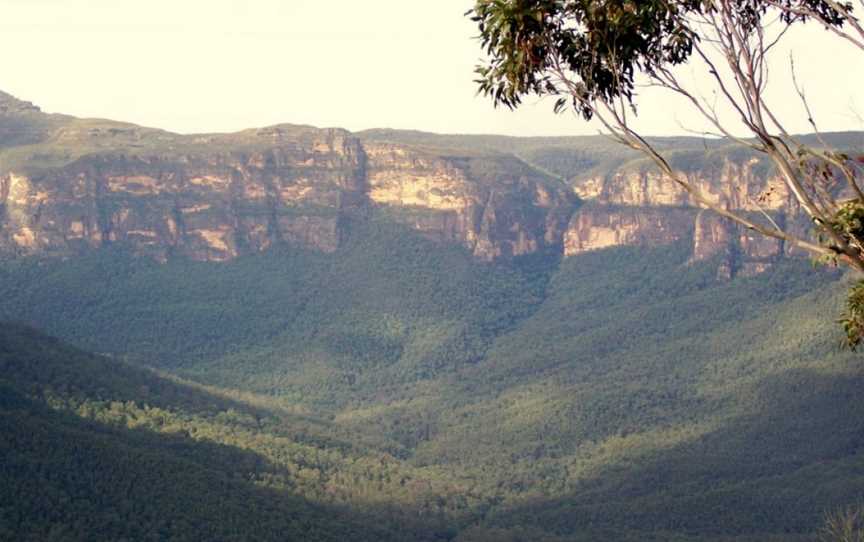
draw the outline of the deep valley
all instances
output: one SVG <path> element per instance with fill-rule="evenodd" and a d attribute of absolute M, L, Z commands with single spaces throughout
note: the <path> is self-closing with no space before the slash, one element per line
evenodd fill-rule
<path fill-rule="evenodd" d="M 813 541 L 828 512 L 864 499 L 864 369 L 860 354 L 842 348 L 838 318 L 850 277 L 702 210 L 638 156 L 600 137 L 544 138 L 445 135 L 391 130 L 357 132 L 286 124 L 229 134 L 183 135 L 117 122 L 43 113 L 35 106 L 0 92 L 0 322 L 0 540 L 270 540 L 567 541 L 614 540 Z M 765 160 L 727 141 L 680 137 L 655 140 L 676 165 L 727 208 L 769 216 L 804 232 L 809 229 Z M 837 147 L 861 148 L 864 133 L 827 134 Z"/>

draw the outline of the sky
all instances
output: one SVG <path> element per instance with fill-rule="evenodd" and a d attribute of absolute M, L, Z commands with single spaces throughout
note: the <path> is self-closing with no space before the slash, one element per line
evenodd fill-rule
<path fill-rule="evenodd" d="M 482 54 L 473 23 L 464 14 L 474 2 L 461 0 L 0 0 L 0 89 L 36 104 L 46 111 L 127 121 L 183 133 L 231 131 L 286 122 L 358 130 L 380 127 L 451 133 L 493 133 L 513 135 L 576 135 L 597 133 L 598 128 L 569 114 L 553 115 L 551 100 L 530 99 L 516 112 L 493 108 L 489 100 L 476 95 L 473 71 Z M 777 89 L 772 102 L 793 131 L 810 131 L 788 79 L 789 52 L 794 55 L 798 73 L 822 130 L 864 130 L 864 54 L 813 26 L 790 35 L 787 48 L 778 50 L 773 75 Z M 639 128 L 648 135 L 674 135 L 702 129 L 693 113 L 676 98 L 646 88 L 639 93 Z M 704 83 L 694 74 L 696 85 Z"/>

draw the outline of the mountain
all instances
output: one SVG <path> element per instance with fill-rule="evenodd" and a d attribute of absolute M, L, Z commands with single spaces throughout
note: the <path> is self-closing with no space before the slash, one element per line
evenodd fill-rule
<path fill-rule="evenodd" d="M 433 239 L 462 245 L 485 261 L 548 252 L 567 256 L 610 246 L 667 244 L 690 235 L 694 261 L 724 255 L 721 275 L 759 272 L 791 251 L 780 242 L 759 238 L 717 217 L 700 212 L 684 192 L 656 175 L 640 157 L 599 137 L 522 139 L 490 136 L 449 136 L 378 129 L 353 135 L 345 130 L 282 125 L 230 134 L 182 135 L 115 122 L 43 114 L 34 106 L 3 93 L 0 99 L 0 250 L 8 254 L 77 254 L 90 248 L 120 243 L 162 261 L 174 256 L 222 261 L 287 243 L 325 251 L 336 250 L 346 235 L 346 223 L 376 211 Z M 771 212 L 776 220 L 793 224 L 798 217 L 791 197 L 763 159 L 729 143 L 691 138 L 668 138 L 655 141 L 704 192 L 732 211 Z M 860 134 L 834 134 L 845 145 L 861 140 Z"/>
<path fill-rule="evenodd" d="M 480 152 L 494 150 L 507 152 L 568 184 L 583 204 L 571 216 L 559 250 L 566 256 L 616 246 L 655 246 L 673 243 L 684 238 L 692 239 L 691 257 L 694 262 L 719 256 L 718 277 L 727 278 L 739 273 L 750 275 L 762 272 L 779 259 L 802 253 L 778 240 L 765 238 L 698 207 L 683 189 L 662 177 L 641 153 L 625 148 L 601 136 L 526 138 L 495 136 L 442 135 L 407 131 L 371 130 L 360 134 L 366 139 L 374 141 L 396 141 L 404 144 L 469 149 Z M 797 203 L 765 157 L 725 140 L 679 137 L 651 138 L 651 143 L 667 157 L 672 165 L 706 196 L 725 208 L 747 215 L 758 222 L 764 221 L 763 213 L 805 238 L 811 233 L 808 221 L 799 211 Z M 801 136 L 801 140 L 818 148 L 825 142 L 842 149 L 860 149 L 864 144 L 864 134 L 857 132 L 829 133 L 820 141 L 812 136 Z"/>
<path fill-rule="evenodd" d="M 576 199 L 566 187 L 510 155 L 498 153 L 445 153 L 382 143 L 365 144 L 345 130 L 283 125 L 225 135 L 182 136 L 113 122 L 69 119 L 28 146 L 15 143 L 0 154 L 3 238 L 0 246 L 8 252 L 72 254 L 108 243 L 125 243 L 162 261 L 174 254 L 201 260 L 224 260 L 286 242 L 326 251 L 336 250 L 345 234 L 343 222 L 374 205 L 390 212 L 396 221 L 407 223 L 432 237 L 465 245 L 483 260 L 528 253 L 559 245 Z M 2 116 L 24 124 L 40 114 L 11 107 Z"/>
<path fill-rule="evenodd" d="M 0 509 L 9 537 L 85 539 L 104 524 L 115 537 L 187 537 L 191 525 L 205 524 L 211 538 L 499 541 L 668 540 L 734 541 L 813 540 L 827 511 L 859 501 L 864 487 L 864 408 L 858 399 L 864 378 L 860 355 L 842 350 L 834 317 L 849 279 L 709 217 L 654 177 L 639 158 L 598 138 L 511 138 L 378 130 L 356 133 L 287 125 L 232 134 L 185 136 L 118 123 L 49 115 L 19 104 L 9 116 L 28 128 L 26 141 L 0 140 L 4 201 L 0 271 L 0 322 L 0 343 L 4 457 L 16 457 L 16 468 L 0 471 L 8 487 L 23 488 L 30 479 L 47 493 L 3 494 Z M 671 137 L 656 142 L 727 205 L 744 209 L 773 183 L 770 169 L 723 142 Z M 860 134 L 835 134 L 840 145 L 854 145 Z M 187 514 L 178 502 L 193 502 L 201 494 L 201 505 Z M 146 492 L 122 491 L 144 481 Z M 732 188 L 743 175 L 745 192 Z"/>

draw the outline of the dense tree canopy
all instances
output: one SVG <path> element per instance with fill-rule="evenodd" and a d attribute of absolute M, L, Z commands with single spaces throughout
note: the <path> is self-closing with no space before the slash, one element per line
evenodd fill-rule
<path fill-rule="evenodd" d="M 480 263 L 458 249 L 382 224 L 352 237 L 336 254 L 294 250 L 243 257 L 230 262 L 153 261 L 106 249 L 68 260 L 5 260 L 0 263 L 0 320 L 24 320 L 109 357 L 90 355 L 22 326 L 0 323 L 0 533 L 0 540 L 56 540 L 125 539 L 220 540 L 556 540 L 799 541 L 818 528 L 824 511 L 854 503 L 864 485 L 864 403 L 856 400 L 864 383 L 859 357 L 829 348 L 839 333 L 821 317 L 841 286 L 805 262 L 784 259 L 760 276 L 716 282 L 717 260 L 687 265 L 692 239 L 659 248 L 619 247 L 557 260 Z M 195 383 L 119 360 L 134 360 L 189 374 Z"/>

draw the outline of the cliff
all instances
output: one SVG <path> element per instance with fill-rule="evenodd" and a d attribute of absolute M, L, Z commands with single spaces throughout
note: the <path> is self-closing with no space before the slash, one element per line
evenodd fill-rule
<path fill-rule="evenodd" d="M 10 145 L 0 156 L 0 249 L 8 253 L 69 255 L 115 242 L 161 260 L 177 255 L 202 260 L 225 260 L 284 242 L 329 252 L 338 249 L 349 217 L 374 208 L 391 218 L 434 238 L 462 244 L 480 259 L 491 260 L 559 248 L 576 199 L 566 186 L 509 155 L 493 153 L 444 154 L 403 145 L 363 142 L 345 130 L 284 125 L 232 134 L 185 136 L 111 122 L 72 119 L 31 145 Z M 38 109 L 11 107 L 0 110 L 0 125 L 18 123 Z"/>
<path fill-rule="evenodd" d="M 366 149 L 368 160 L 367 177 L 370 201 L 390 209 L 394 218 L 426 234 L 442 240 L 462 243 L 477 257 L 486 261 L 548 250 L 561 250 L 564 231 L 578 200 L 566 186 L 510 155 L 467 155 L 435 153 L 393 143 L 367 142 Z"/>
<path fill-rule="evenodd" d="M 569 255 L 614 245 L 653 245 L 671 243 L 686 238 L 692 239 L 692 261 L 719 258 L 718 276 L 725 279 L 737 274 L 749 275 L 762 272 L 779 258 L 792 254 L 796 251 L 779 240 L 764 237 L 700 207 L 687 192 L 643 163 L 635 161 L 601 176 L 584 177 L 572 181 L 573 190 L 584 200 L 590 202 L 571 221 L 565 235 L 565 254 Z M 677 159 L 677 166 L 682 175 L 705 196 L 721 207 L 765 221 L 762 217 L 767 214 L 775 221 L 806 233 L 807 226 L 792 196 L 764 159 L 743 152 L 735 147 L 704 152 L 696 160 L 691 152 Z"/>
<path fill-rule="evenodd" d="M 0 92 L 0 252 L 67 256 L 109 244 L 121 244 L 162 261 L 175 256 L 221 261 L 283 243 L 325 251 L 337 250 L 353 217 L 364 220 L 372 212 L 443 242 L 461 244 L 479 259 L 489 261 L 540 252 L 570 255 L 620 245 L 648 246 L 683 241 L 692 241 L 692 261 L 720 258 L 719 277 L 759 272 L 791 251 L 781 243 L 756 236 L 698 208 L 682 189 L 662 178 L 637 157 L 608 148 L 589 138 L 570 140 L 432 135 L 418 132 L 374 131 L 356 134 L 343 130 L 284 125 L 229 134 L 182 135 L 117 122 L 43 114 L 37 107 Z M 684 150 L 673 152 L 674 164 L 707 195 L 726 208 L 749 213 L 771 213 L 775 220 L 789 223 L 798 219 L 791 196 L 765 163 L 735 147 L 696 148 L 694 141 L 678 139 L 661 144 Z"/>

